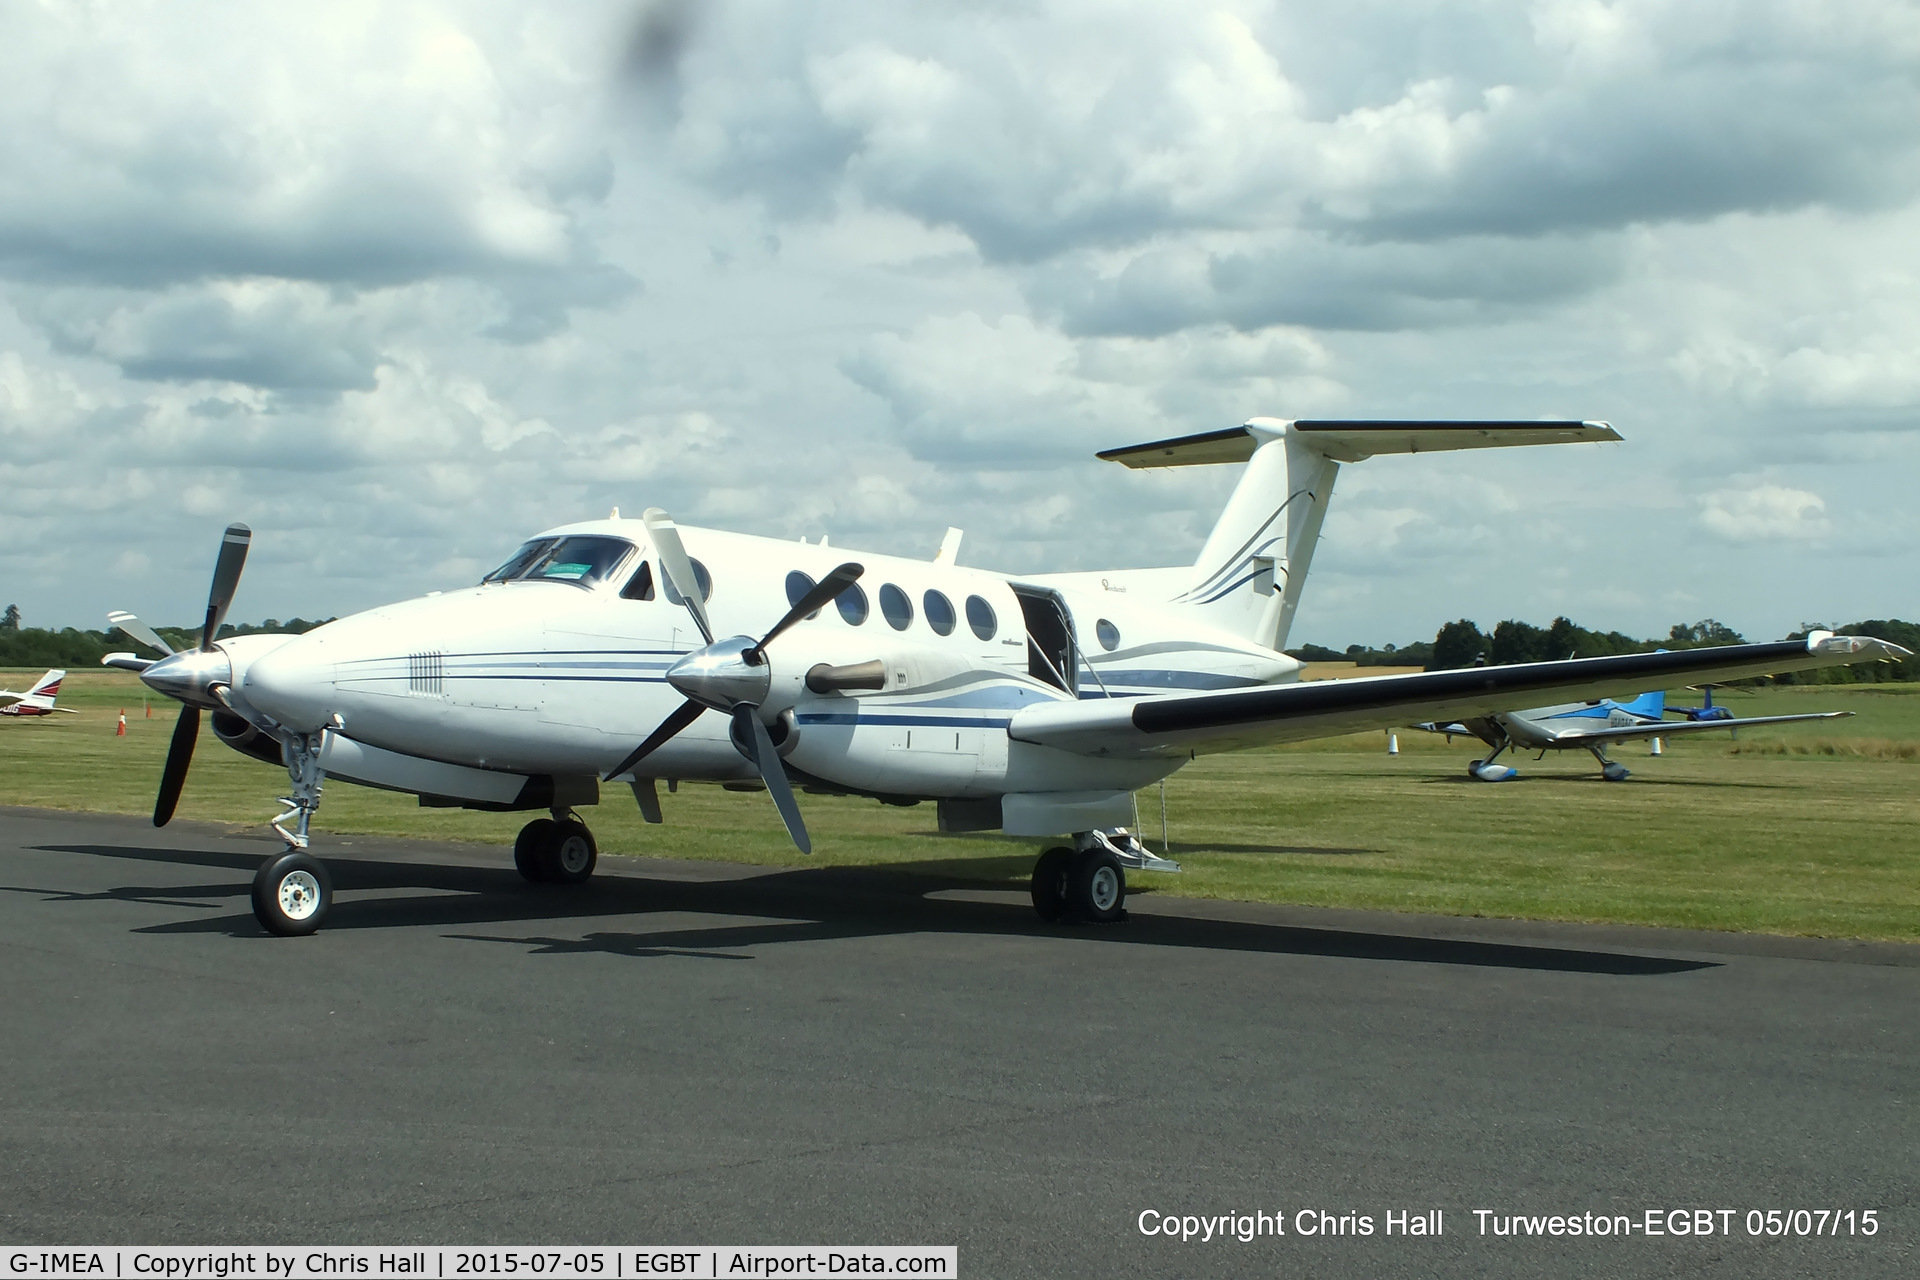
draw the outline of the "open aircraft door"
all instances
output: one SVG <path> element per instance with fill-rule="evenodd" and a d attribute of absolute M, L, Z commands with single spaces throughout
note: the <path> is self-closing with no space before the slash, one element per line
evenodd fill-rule
<path fill-rule="evenodd" d="M 1070 612 L 1062 596 L 1055 589 L 1015 583 L 1010 584 L 1020 603 L 1028 639 L 1029 675 L 1038 680 L 1078 697 L 1078 651 Z"/>

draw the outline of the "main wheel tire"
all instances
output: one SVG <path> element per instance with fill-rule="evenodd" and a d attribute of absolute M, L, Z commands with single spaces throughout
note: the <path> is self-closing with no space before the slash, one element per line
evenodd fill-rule
<path fill-rule="evenodd" d="M 1067 882 L 1067 908 L 1076 917 L 1089 923 L 1113 923 L 1123 918 L 1126 889 L 1123 868 L 1117 857 L 1105 849 L 1095 848 L 1080 852 L 1073 860 Z"/>
<path fill-rule="evenodd" d="M 552 830 L 560 825 L 551 818 L 541 818 L 530 822 L 519 831 L 514 848 L 514 862 L 519 874 L 530 883 L 548 883 L 554 878 L 549 872 L 549 861 L 544 852 L 552 840 Z"/>
<path fill-rule="evenodd" d="M 267 860 L 256 873 L 252 888 L 253 911 L 260 924 L 270 932 L 282 936 L 300 936 L 312 934 L 319 929 L 330 908 L 333 893 L 329 873 L 320 861 L 303 852 L 288 851 Z"/>
<path fill-rule="evenodd" d="M 597 846 L 587 826 L 576 819 L 554 823 L 543 850 L 543 863 L 551 882 L 565 884 L 582 884 L 591 877 L 597 863 Z"/>
<path fill-rule="evenodd" d="M 1073 850 L 1063 847 L 1055 847 L 1045 851 L 1036 862 L 1031 881 L 1031 896 L 1034 909 L 1042 920 L 1051 923 L 1058 921 L 1064 913 L 1067 893 L 1067 882 L 1073 859 Z"/>

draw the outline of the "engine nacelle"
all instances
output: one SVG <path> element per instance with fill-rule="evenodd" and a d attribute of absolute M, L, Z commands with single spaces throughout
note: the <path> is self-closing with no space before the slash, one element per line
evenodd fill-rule
<path fill-rule="evenodd" d="M 236 750 L 267 763 L 279 766 L 284 764 L 282 745 L 278 739 L 262 732 L 240 716 L 222 707 L 213 711 L 210 718 L 213 732 L 222 742 Z"/>

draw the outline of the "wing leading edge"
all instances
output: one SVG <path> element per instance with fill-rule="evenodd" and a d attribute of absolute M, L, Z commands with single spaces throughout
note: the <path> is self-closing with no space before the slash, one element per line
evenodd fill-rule
<path fill-rule="evenodd" d="M 1318 682 L 1127 701 L 1102 699 L 1044 704 L 1019 711 L 1007 728 L 1012 739 L 1095 756 L 1156 755 L 1227 751 L 1403 725 L 1416 720 L 1443 722 L 1515 709 L 1536 694 L 1562 694 L 1581 699 L 1623 695 L 1680 683 L 1721 682 L 1790 671 L 1911 656 L 1905 648 L 1872 638 L 1817 634 L 1803 640 Z"/>

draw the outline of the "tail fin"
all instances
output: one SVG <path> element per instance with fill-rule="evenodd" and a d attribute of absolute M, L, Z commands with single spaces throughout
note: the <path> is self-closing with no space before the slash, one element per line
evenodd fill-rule
<path fill-rule="evenodd" d="M 26 691 L 28 697 L 44 697 L 50 700 L 57 696 L 61 682 L 66 674 L 64 669 L 49 670 Z"/>
<path fill-rule="evenodd" d="M 1653 691 L 1640 694 L 1630 701 L 1617 703 L 1622 709 L 1632 714 L 1657 720 L 1663 718 L 1665 711 L 1665 691 Z"/>
<path fill-rule="evenodd" d="M 1241 427 L 1101 452 L 1098 456 L 1136 469 L 1237 462 L 1248 465 L 1195 563 L 1190 584 L 1173 602 L 1198 612 L 1206 621 L 1275 649 L 1285 646 L 1341 463 L 1386 454 L 1587 441 L 1619 441 L 1619 435 L 1605 422 L 1464 422 L 1251 419 Z"/>

